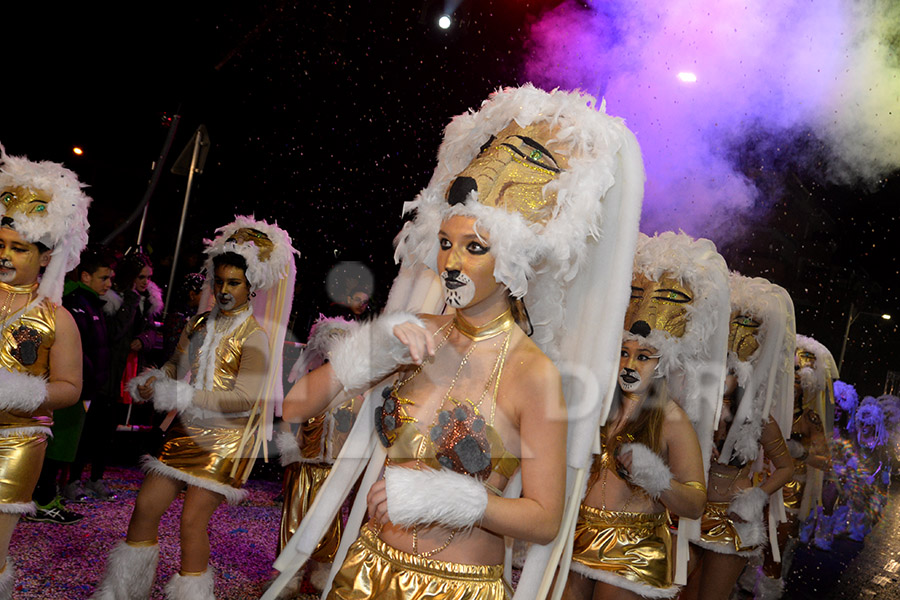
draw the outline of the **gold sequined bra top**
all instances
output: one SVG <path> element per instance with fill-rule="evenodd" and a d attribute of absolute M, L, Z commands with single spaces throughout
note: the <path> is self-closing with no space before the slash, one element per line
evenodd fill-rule
<path fill-rule="evenodd" d="M 519 458 L 507 451 L 500 435 L 471 402 L 456 400 L 448 395 L 429 430 L 423 433 L 415 424 L 416 419 L 407 415 L 404 406 L 414 402 L 399 395 L 402 387 L 418 373 L 418 369 L 411 377 L 383 390 L 384 404 L 376 409 L 375 426 L 381 442 L 386 447 L 389 460 L 398 463 L 414 461 L 435 469 L 445 468 L 461 474 L 473 476 L 483 481 L 495 472 L 508 480 L 519 467 Z M 502 346 L 495 369 L 488 386 L 499 377 L 508 344 L 508 336 Z M 502 327 L 495 335 L 509 331 L 514 320 L 506 313 L 500 317 L 508 320 L 496 327 Z M 497 387 L 495 383 L 491 403 L 493 416 Z M 456 327 L 469 337 L 465 327 L 455 323 Z M 491 337 L 483 335 L 473 341 Z"/>

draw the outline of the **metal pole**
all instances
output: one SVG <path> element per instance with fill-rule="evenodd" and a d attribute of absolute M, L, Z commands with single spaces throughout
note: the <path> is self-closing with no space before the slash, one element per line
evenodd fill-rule
<path fill-rule="evenodd" d="M 178 124 L 180 120 L 180 115 L 176 114 L 172 122 L 169 127 L 169 131 L 159 157 L 155 163 L 150 182 L 141 200 L 127 219 L 103 239 L 101 243 L 105 245 L 109 243 L 133 223 L 141 210 L 147 211 L 143 208 L 148 203 L 154 192 L 161 174 L 162 169 L 169 152 L 174 139 Z"/>
<path fill-rule="evenodd" d="M 140 246 L 142 242 L 142 238 L 147 217 L 149 203 L 144 205 L 142 217 L 140 222 L 136 245 Z"/>
<path fill-rule="evenodd" d="M 184 224 L 185 224 L 191 190 L 201 144 L 201 131 L 198 129 L 195 135 L 194 145 L 184 202 L 176 242 L 175 251 L 172 263 L 171 269 L 162 316 L 164 321 L 167 314 L 173 288 L 183 232 Z"/>
<path fill-rule="evenodd" d="M 841 372 L 843 362 L 849 336 L 850 327 L 855 319 L 854 314 L 854 305 L 851 301 L 849 309 L 848 318 L 844 334 L 842 346 L 838 363 L 838 372 Z"/>

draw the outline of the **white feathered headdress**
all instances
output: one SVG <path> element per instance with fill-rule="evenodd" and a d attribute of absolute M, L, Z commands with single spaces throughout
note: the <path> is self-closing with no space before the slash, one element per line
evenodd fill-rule
<path fill-rule="evenodd" d="M 687 311 L 687 322 L 683 335 L 676 337 L 664 330 L 653 329 L 647 337 L 626 331 L 625 339 L 644 338 L 648 344 L 656 348 L 661 356 L 658 370 L 667 380 L 670 392 L 677 400 L 696 427 L 714 413 L 718 415 L 724 382 L 730 305 L 727 265 L 711 240 L 695 239 L 683 233 L 676 233 L 669 231 L 651 237 L 640 234 L 634 261 L 634 271 L 656 282 L 664 275 L 676 278 L 693 292 L 693 302 L 684 305 Z M 707 425 L 697 430 L 706 463 L 708 463 L 711 440 L 704 440 Z"/>
<path fill-rule="evenodd" d="M 838 378 L 838 370 L 832 354 L 826 347 L 812 337 L 797 334 L 796 339 L 797 352 L 803 351 L 813 354 L 816 358 L 814 368 L 804 367 L 800 369 L 801 386 L 804 392 L 804 399 L 813 394 L 821 392 L 831 385 L 831 381 Z"/>
<path fill-rule="evenodd" d="M 42 276 L 38 292 L 38 298 L 45 297 L 56 303 L 61 302 L 65 274 L 77 266 L 81 253 L 88 243 L 88 208 L 91 200 L 83 191 L 85 185 L 80 183 L 75 173 L 57 163 L 46 161 L 33 162 L 24 157 L 9 156 L 0 143 L 0 214 L 5 226 L 11 227 L 31 243 L 40 243 L 52 250 L 51 259 Z M 49 202 L 25 206 L 10 191 L 16 188 L 49 195 Z"/>
<path fill-rule="evenodd" d="M 734 272 L 729 277 L 732 315 L 736 318 L 749 317 L 760 324 L 755 336 L 758 347 L 746 361 L 741 361 L 735 352 L 729 352 L 728 361 L 729 369 L 733 368 L 738 378 L 738 384 L 743 390 L 742 400 L 718 459 L 720 463 L 728 464 L 734 452 L 746 464 L 756 459 L 759 452 L 759 440 L 763 426 L 771 414 L 783 432 L 789 436 L 793 403 L 793 388 L 795 323 L 793 303 L 787 291 L 763 278 L 749 278 Z"/>
<path fill-rule="evenodd" d="M 813 410 L 822 424 L 827 440 L 832 438 L 834 414 L 834 403 L 832 381 L 840 376 L 831 352 L 823 345 L 811 337 L 797 334 L 796 339 L 796 356 L 806 352 L 815 356 L 815 367 L 804 366 L 800 368 L 798 374 L 802 391 L 802 408 Z M 800 519 L 805 519 L 814 508 L 822 504 L 822 490 L 824 475 L 819 469 L 811 469 L 807 476 L 807 482 L 804 488 L 799 513 Z"/>
<path fill-rule="evenodd" d="M 216 256 L 229 252 L 239 254 L 247 261 L 246 277 L 253 291 L 267 290 L 288 276 L 294 264 L 294 255 L 299 253 L 292 246 L 292 240 L 288 233 L 276 225 L 261 220 L 257 220 L 252 216 L 237 216 L 234 222 L 216 230 L 216 237 L 212 240 L 204 240 L 208 247 L 204 250 L 208 257 L 206 267 L 209 274 L 213 273 L 212 259 Z M 212 286 L 213 277 L 207 278 Z"/>
<path fill-rule="evenodd" d="M 532 338 L 549 357 L 557 358 L 563 321 L 565 286 L 576 274 L 585 257 L 586 244 L 600 235 L 604 204 L 602 200 L 616 181 L 617 155 L 631 135 L 621 119 L 610 117 L 591 95 L 557 90 L 548 93 L 527 84 L 519 88 L 507 88 L 494 93 L 480 108 L 455 117 L 447 127 L 438 154 L 438 163 L 430 182 L 415 200 L 404 205 L 404 214 L 415 214 L 397 237 L 395 258 L 407 268 L 421 263 L 436 272 L 439 243 L 437 234 L 442 221 L 452 215 L 465 215 L 477 218 L 476 229 L 490 238 L 491 252 L 495 259 L 495 279 L 505 284 L 512 295 L 525 301 L 534 329 Z M 520 128 L 545 122 L 553 129 L 553 146 L 564 148 L 569 167 L 543 189 L 544 199 L 556 194 L 555 206 L 551 200 L 541 220 L 509 206 L 505 209 L 480 203 L 477 189 L 472 191 L 463 203 L 451 206 L 447 199 L 448 190 L 457 177 L 479 154 L 486 143 L 514 121 Z"/>

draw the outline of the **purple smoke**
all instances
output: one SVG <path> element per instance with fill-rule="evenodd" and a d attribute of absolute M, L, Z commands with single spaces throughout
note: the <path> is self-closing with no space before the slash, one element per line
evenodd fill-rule
<path fill-rule="evenodd" d="M 758 146 L 786 152 L 792 139 L 812 133 L 827 153 L 827 169 L 820 178 L 841 184 L 871 184 L 900 166 L 900 67 L 886 40 L 897 37 L 900 5 L 886 1 L 792 0 L 770 3 L 623 0 L 578 2 L 567 0 L 532 23 L 524 75 L 540 87 L 579 88 L 606 99 L 608 113 L 625 118 L 641 144 L 648 176 L 641 230 L 649 232 L 680 228 L 694 235 L 725 241 L 735 233 L 734 224 L 769 206 L 776 198 L 762 198 L 756 185 L 739 170 L 733 157 L 735 146 L 752 137 Z M 696 83 L 686 83 L 677 78 L 681 71 L 697 75 Z"/>

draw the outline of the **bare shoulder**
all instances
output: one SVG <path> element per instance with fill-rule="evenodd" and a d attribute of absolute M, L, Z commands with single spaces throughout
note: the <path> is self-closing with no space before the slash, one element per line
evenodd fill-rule
<path fill-rule="evenodd" d="M 672 400 L 668 400 L 666 405 L 663 410 L 664 414 L 663 429 L 663 435 L 667 437 L 671 436 L 678 437 L 685 435 L 688 431 L 693 432 L 693 426 L 683 408 Z"/>
<path fill-rule="evenodd" d="M 558 368 L 553 362 L 532 340 L 522 333 L 520 339 L 514 340 L 506 363 L 507 381 L 512 382 L 516 389 L 529 391 L 529 395 L 538 394 L 549 398 L 558 393 L 561 388 L 561 378 Z"/>
<path fill-rule="evenodd" d="M 668 400 L 664 409 L 665 422 L 682 423 L 690 423 L 686 413 L 678 403 L 670 399 Z"/>
<path fill-rule="evenodd" d="M 77 325 L 71 314 L 64 306 L 54 304 L 55 313 L 56 336 L 71 334 L 73 332 L 78 333 Z"/>

